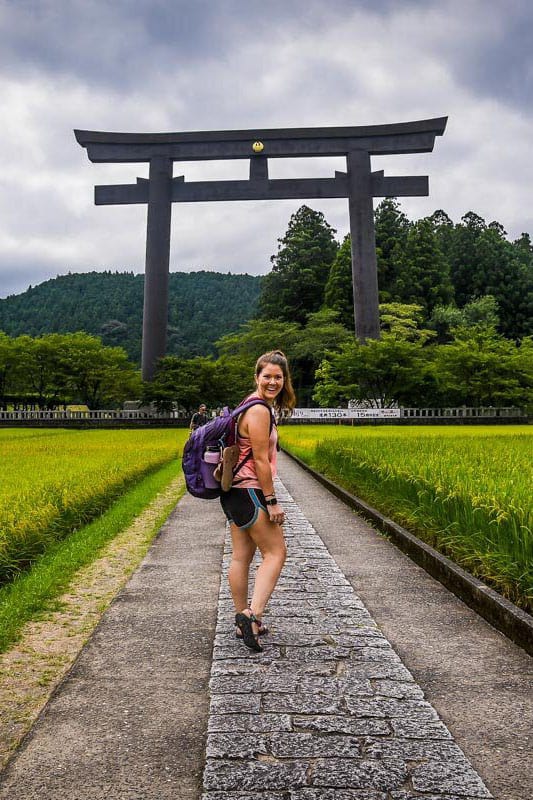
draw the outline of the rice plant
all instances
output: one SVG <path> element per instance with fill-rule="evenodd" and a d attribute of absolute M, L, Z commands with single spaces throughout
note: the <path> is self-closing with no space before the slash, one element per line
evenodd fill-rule
<path fill-rule="evenodd" d="M 291 426 L 283 429 L 283 445 L 332 479 L 377 507 L 527 610 L 533 609 L 533 511 L 531 502 L 533 439 L 533 430 L 523 426 L 420 427 L 416 426 L 345 427 L 337 426 Z"/>
<path fill-rule="evenodd" d="M 180 456 L 187 431 L 178 430 L 100 430 L 90 431 L 15 429 L 0 429 L 0 584 L 8 581 L 33 563 L 50 545 L 99 515 L 124 491 L 147 474 Z"/>

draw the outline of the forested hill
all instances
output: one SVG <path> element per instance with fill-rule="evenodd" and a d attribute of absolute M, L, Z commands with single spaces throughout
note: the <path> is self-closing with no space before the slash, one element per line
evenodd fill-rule
<path fill-rule="evenodd" d="M 36 336 L 45 333 L 83 331 L 100 336 L 105 344 L 122 346 L 133 360 L 140 363 L 144 276 L 130 273 L 105 271 L 59 276 L 19 294 L 0 300 L 0 330 L 11 336 L 26 334 Z M 214 353 L 213 343 L 222 335 L 237 330 L 240 324 L 251 318 L 256 310 L 261 278 L 245 274 L 237 275 L 199 271 L 190 273 L 176 272 L 170 274 L 169 289 L 169 320 L 167 352 L 185 357 Z"/>

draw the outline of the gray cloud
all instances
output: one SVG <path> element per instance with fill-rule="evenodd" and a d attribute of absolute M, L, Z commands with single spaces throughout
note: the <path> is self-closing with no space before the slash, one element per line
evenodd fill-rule
<path fill-rule="evenodd" d="M 351 0 L 275 2 L 228 0 L 219 3 L 134 0 L 18 2 L 3 3 L 0 19 L 0 93 L 4 104 L 0 143 L 3 161 L 0 183 L 0 296 L 61 272 L 111 268 L 144 270 L 145 207 L 93 207 L 93 185 L 101 183 L 127 183 L 147 174 L 147 165 L 92 165 L 74 140 L 73 127 L 101 130 L 189 130 L 383 123 L 450 114 L 449 127 L 432 154 L 373 160 L 389 174 L 430 174 L 431 198 L 407 198 L 402 205 L 413 218 L 443 207 L 456 221 L 469 209 L 502 222 L 512 237 L 526 229 L 533 166 L 524 154 L 530 146 L 531 110 L 519 97 L 527 93 L 531 54 L 525 40 L 531 16 L 526 3 L 480 2 L 355 2 Z M 171 268 L 215 268 L 240 272 L 265 273 L 297 202 L 174 205 Z M 270 164 L 273 176 L 330 174 L 343 167 L 342 159 L 279 161 Z M 175 164 L 175 172 L 191 179 L 246 176 L 247 163 Z M 342 238 L 349 226 L 345 200 L 309 203 L 321 209 Z"/>

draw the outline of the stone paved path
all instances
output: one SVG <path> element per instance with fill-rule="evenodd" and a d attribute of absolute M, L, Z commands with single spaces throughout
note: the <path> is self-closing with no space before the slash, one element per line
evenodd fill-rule
<path fill-rule="evenodd" d="M 271 635 L 266 637 L 264 654 L 253 654 L 234 638 L 232 602 L 228 590 L 227 577 L 230 549 L 226 542 L 210 687 L 211 695 L 203 800 L 380 800 L 461 800 L 492 797 L 414 680 L 370 616 L 318 536 L 279 481 L 276 489 L 287 515 L 286 535 L 290 555 L 269 608 Z"/>

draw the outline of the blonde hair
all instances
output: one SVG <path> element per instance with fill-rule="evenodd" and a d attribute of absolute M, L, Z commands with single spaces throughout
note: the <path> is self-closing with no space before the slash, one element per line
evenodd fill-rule
<path fill-rule="evenodd" d="M 296 404 L 296 398 L 292 384 L 288 361 L 284 353 L 279 350 L 275 350 L 263 354 L 257 360 L 255 368 L 256 379 L 267 364 L 273 364 L 280 367 L 283 373 L 284 379 L 283 388 L 274 401 L 274 407 L 279 417 L 290 413 Z"/>

